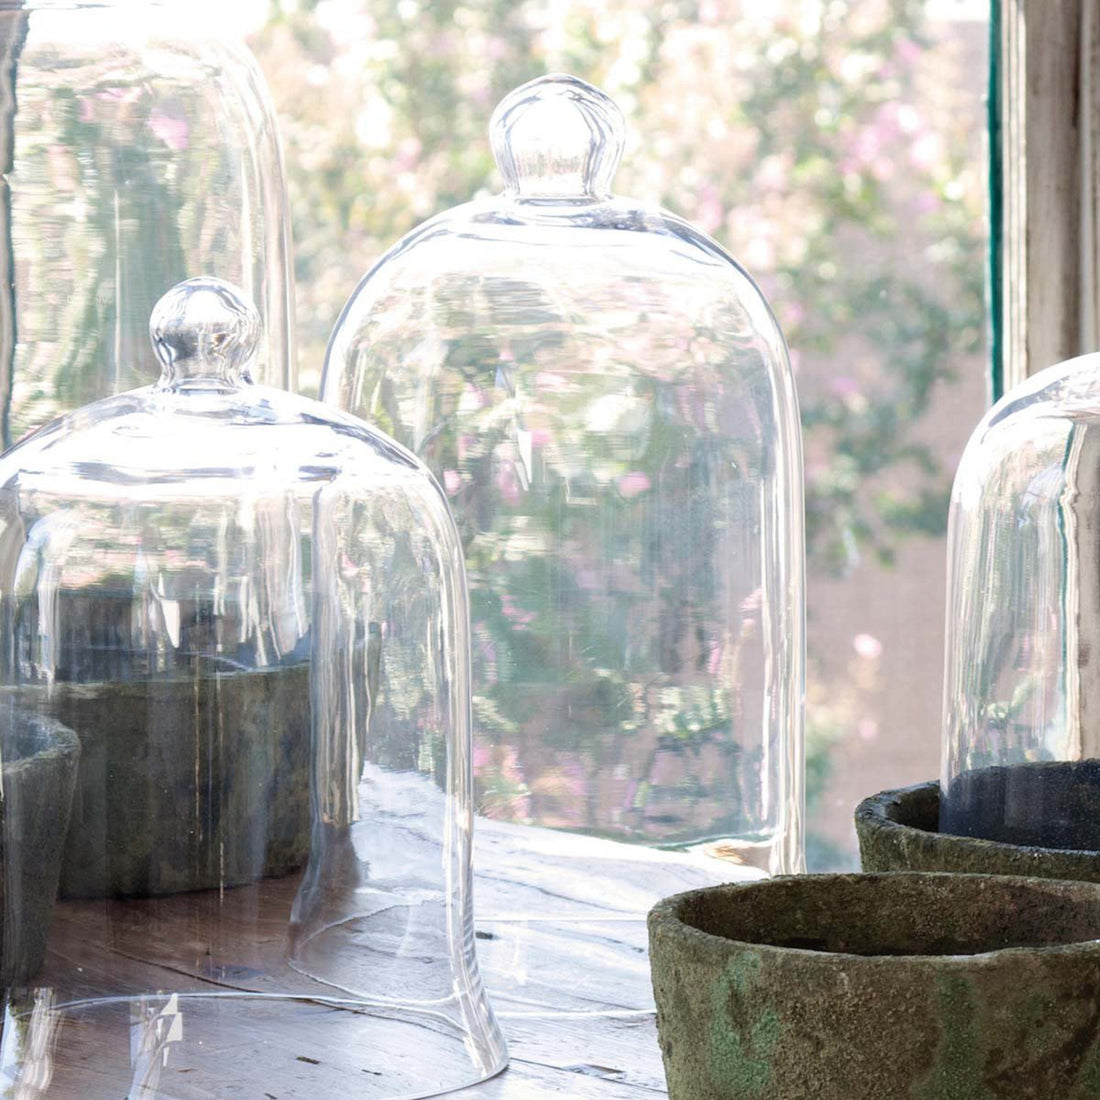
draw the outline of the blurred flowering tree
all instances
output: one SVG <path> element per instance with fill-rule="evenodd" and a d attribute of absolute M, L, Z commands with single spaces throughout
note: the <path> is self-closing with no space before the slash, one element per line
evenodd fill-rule
<path fill-rule="evenodd" d="M 808 537 L 811 566 L 840 575 L 868 556 L 887 565 L 905 536 L 943 532 L 950 478 L 929 441 L 926 415 L 959 363 L 980 350 L 983 336 L 984 188 L 973 147 L 981 112 L 958 112 L 956 98 L 942 93 L 945 40 L 926 35 L 926 0 L 421 0 L 272 0 L 271 18 L 252 43 L 271 79 L 281 111 L 296 218 L 303 382 L 316 385 L 326 340 L 340 303 L 384 249 L 423 218 L 499 186 L 485 134 L 492 107 L 512 87 L 546 71 L 567 70 L 607 89 L 627 114 L 629 142 L 616 190 L 670 208 L 714 235 L 746 266 L 771 300 L 794 352 L 805 428 Z M 859 721 L 811 690 L 811 799 L 826 780 L 828 741 Z M 522 778 L 506 760 L 499 781 L 522 792 Z"/>
<path fill-rule="evenodd" d="M 668 207 L 712 233 L 748 268 L 773 302 L 797 361 L 806 439 L 810 561 L 841 571 L 865 550 L 889 561 L 898 536 L 943 530 L 948 481 L 919 430 L 938 382 L 952 377 L 953 365 L 980 346 L 983 334 L 983 194 L 971 147 L 974 121 L 949 110 L 931 116 L 919 84 L 936 80 L 936 61 L 922 41 L 922 0 L 709 0 L 650 4 L 634 0 L 465 0 L 399 0 L 274 0 L 270 23 L 252 42 L 276 86 L 293 189 L 305 383 L 315 385 L 334 314 L 365 271 L 390 244 L 425 217 L 499 186 L 487 142 L 487 119 L 494 105 L 511 87 L 545 71 L 568 70 L 609 90 L 626 112 L 631 137 L 616 189 Z"/>

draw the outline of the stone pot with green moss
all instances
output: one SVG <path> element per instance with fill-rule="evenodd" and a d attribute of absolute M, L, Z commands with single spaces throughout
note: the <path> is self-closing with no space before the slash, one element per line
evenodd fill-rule
<path fill-rule="evenodd" d="M 26 984 L 42 966 L 57 892 L 64 845 L 68 829 L 80 749 L 75 733 L 55 720 L 13 707 L 10 703 L 0 708 L 0 747 L 2 790 L 0 797 L 0 895 L 3 917 L 0 926 L 0 981 L 5 986 Z"/>
<path fill-rule="evenodd" d="M 1013 836 L 1013 841 L 940 833 L 940 783 L 930 782 L 911 787 L 885 791 L 864 800 L 856 809 L 855 824 L 864 872 L 923 871 L 1016 875 L 1100 883 L 1100 851 L 1089 848 L 1065 848 L 1035 844 L 1036 836 Z M 999 815 L 990 813 L 991 822 Z"/>
<path fill-rule="evenodd" d="M 660 1041 L 672 1100 L 1084 1100 L 1100 1093 L 1100 885 L 1012 877 L 934 874 L 804 876 L 700 890 L 666 899 L 649 914 L 649 932 Z"/>

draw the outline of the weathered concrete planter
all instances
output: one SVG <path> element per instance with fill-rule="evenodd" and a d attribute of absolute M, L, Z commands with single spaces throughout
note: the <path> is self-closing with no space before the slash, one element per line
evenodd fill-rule
<path fill-rule="evenodd" d="M 3 910 L 0 925 L 0 985 L 27 983 L 42 965 L 58 886 L 63 848 L 68 827 L 80 749 L 76 735 L 57 721 L 10 707 L 0 708 L 0 755 L 2 759 L 3 797 L 0 806 L 0 901 Z"/>
<path fill-rule="evenodd" d="M 62 873 L 62 896 L 143 896 L 236 885 L 293 872 L 304 864 L 309 842 L 309 669 L 304 664 L 283 669 L 208 674 L 194 680 L 152 681 L 144 684 L 72 685 L 57 693 L 57 714 L 79 734 L 83 749 L 74 813 Z"/>
<path fill-rule="evenodd" d="M 19 688 L 19 697 L 77 732 L 82 749 L 71 824 L 63 862 L 60 891 L 62 897 L 147 896 L 238 885 L 299 870 L 309 850 L 310 714 L 308 663 L 260 671 L 221 670 L 205 661 L 202 675 L 117 683 L 57 683 L 49 694 L 38 688 Z"/>
<path fill-rule="evenodd" d="M 1038 847 L 939 833 L 940 786 L 936 781 L 908 788 L 883 792 L 863 801 L 856 810 L 855 821 L 863 870 L 869 872 L 896 871 L 933 871 L 1017 875 L 1100 883 L 1100 851 Z"/>
<path fill-rule="evenodd" d="M 898 874 L 810 876 L 720 887 L 678 895 L 657 905 L 648 921 L 659 1030 L 671 1100 L 1078 1100 L 1100 1096 L 1100 942 L 1100 886 L 991 876 Z"/>

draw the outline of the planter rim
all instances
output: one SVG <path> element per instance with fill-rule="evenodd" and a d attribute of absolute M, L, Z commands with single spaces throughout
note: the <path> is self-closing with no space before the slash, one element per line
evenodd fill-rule
<path fill-rule="evenodd" d="M 863 821 L 880 832 L 931 838 L 933 843 L 942 848 L 984 851 L 994 855 L 1009 855 L 1023 852 L 1038 855 L 1049 854 L 1062 860 L 1079 861 L 1094 868 L 1100 867 L 1100 851 L 1088 849 L 1052 848 L 1035 845 L 1017 845 L 1001 841 L 924 829 L 898 820 L 897 816 L 907 804 L 922 797 L 936 797 L 937 815 L 942 785 L 937 781 L 929 781 L 906 787 L 882 791 L 861 801 L 855 812 L 856 822 Z"/>
<path fill-rule="evenodd" d="M 46 761 L 63 757 L 77 757 L 80 752 L 80 742 L 76 733 L 63 723 L 47 716 L 16 708 L 14 712 L 15 720 L 23 723 L 39 741 L 35 751 L 3 762 L 2 771 L 6 778 L 27 770 L 41 767 Z"/>
<path fill-rule="evenodd" d="M 824 951 L 730 938 L 701 930 L 682 918 L 683 909 L 702 897 L 765 889 L 793 882 L 818 882 L 824 887 L 833 882 L 901 881 L 931 882 L 941 880 L 1012 884 L 1018 887 L 1027 885 L 1039 892 L 1086 900 L 1092 895 L 1100 907 L 1100 884 L 1014 875 L 969 874 L 927 871 L 895 871 L 781 876 L 749 883 L 731 883 L 684 892 L 661 900 L 650 912 L 648 919 L 650 934 L 662 932 L 697 944 L 703 949 L 728 955 L 747 951 L 777 960 L 797 960 L 800 967 L 840 960 L 851 966 L 862 967 L 935 966 L 937 970 L 965 970 L 995 965 L 1024 956 L 1050 958 L 1067 956 L 1100 957 L 1100 938 L 1073 942 L 1009 947 L 963 954 L 860 954 L 838 951 Z"/>

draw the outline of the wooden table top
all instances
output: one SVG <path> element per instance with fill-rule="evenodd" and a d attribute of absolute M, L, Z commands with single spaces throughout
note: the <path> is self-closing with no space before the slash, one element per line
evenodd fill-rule
<path fill-rule="evenodd" d="M 103 989 L 127 992 L 111 1022 L 97 1002 L 95 1020 L 82 1021 L 66 1007 L 62 1022 L 48 1026 L 49 1005 L 23 997 L 16 1028 L 9 1010 L 0 1043 L 0 1092 L 24 1100 L 336 1100 L 400 1095 L 401 1072 L 426 1056 L 423 1030 L 380 1019 L 375 1057 L 363 1040 L 362 1017 L 306 998 L 291 1026 L 285 1015 L 265 1017 L 262 994 L 285 988 L 287 920 L 299 877 L 293 876 L 229 890 L 132 901 L 64 901 L 57 905 L 42 987 L 65 987 L 68 996 L 100 997 Z M 510 1066 L 494 1079 L 450 1094 L 462 1100 L 532 1100 L 563 1096 L 579 1100 L 618 1100 L 666 1096 L 652 1004 L 644 913 L 656 897 L 700 884 L 714 872 L 681 855 L 625 846 L 544 830 L 479 822 L 476 887 L 477 941 L 481 969 L 509 1048 Z M 160 999 L 143 1006 L 141 990 L 179 989 L 180 1010 Z M 241 1009 L 209 995 L 212 986 L 255 1000 Z M 187 1039 L 170 1048 L 177 1015 Z"/>

